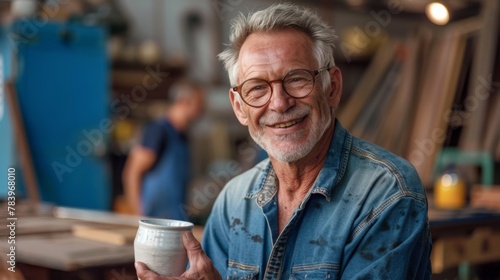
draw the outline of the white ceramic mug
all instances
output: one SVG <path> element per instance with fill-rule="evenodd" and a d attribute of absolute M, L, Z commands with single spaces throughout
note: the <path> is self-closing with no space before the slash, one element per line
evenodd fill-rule
<path fill-rule="evenodd" d="M 139 227 L 134 240 L 134 251 L 135 261 L 139 261 L 144 263 L 153 271 L 160 275 L 167 276 L 180 276 L 186 269 L 188 261 L 187 254 L 182 241 L 182 236 L 185 231 L 191 231 L 193 227 L 192 223 L 183 221 L 164 219 L 145 219 L 139 221 Z"/>

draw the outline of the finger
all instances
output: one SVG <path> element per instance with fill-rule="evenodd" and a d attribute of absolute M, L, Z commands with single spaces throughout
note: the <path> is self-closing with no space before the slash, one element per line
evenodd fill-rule
<path fill-rule="evenodd" d="M 190 261 L 192 257 L 199 256 L 200 254 L 204 254 L 201 245 L 198 241 L 190 231 L 188 231 L 183 233 L 183 242 L 187 252 L 189 260 L 190 258 Z"/>
<path fill-rule="evenodd" d="M 201 246 L 201 245 L 191 232 L 185 232 L 183 235 L 183 242 L 186 249 L 187 253 L 190 263 L 190 269 L 183 274 L 184 277 L 190 279 L 221 279 L 220 274 L 214 266 L 210 258 L 206 255 Z"/>
<path fill-rule="evenodd" d="M 134 264 L 136 269 L 138 280 L 186 280 L 186 278 L 180 277 L 171 277 L 161 276 L 149 269 L 146 264 L 145 264 L 141 262 L 135 262 Z"/>
<path fill-rule="evenodd" d="M 150 270 L 149 269 L 146 264 L 145 264 L 141 262 L 135 262 L 135 266 L 138 278 L 141 279 L 154 279 L 154 277 L 158 277 L 158 274 Z"/>

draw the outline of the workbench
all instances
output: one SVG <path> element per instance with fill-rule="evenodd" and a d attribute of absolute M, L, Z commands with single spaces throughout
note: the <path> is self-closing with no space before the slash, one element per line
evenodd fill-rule
<path fill-rule="evenodd" d="M 139 220 L 146 217 L 117 214 L 109 212 L 60 207 L 46 207 L 40 211 L 25 211 L 17 214 L 15 236 L 15 252 L 16 268 L 23 273 L 25 279 L 136 279 L 134 266 L 133 241 Z M 500 262 L 500 212 L 468 208 L 457 211 L 444 211 L 430 208 L 429 213 L 430 226 L 433 240 L 432 261 L 433 273 L 438 274 L 447 269 L 458 267 L 465 267 L 490 262 Z M 116 238 L 103 242 L 75 236 L 75 229 L 80 227 L 99 228 L 103 227 L 112 233 L 123 233 L 117 243 Z M 6 258 L 5 252 L 9 252 L 9 228 L 3 226 L 0 230 L 0 248 L 2 252 L 1 258 Z M 201 239 L 203 228 L 196 225 L 193 231 L 196 238 Z M 7 222 L 5 213 L 0 211 L 1 219 Z"/>
<path fill-rule="evenodd" d="M 500 263 L 500 211 L 489 210 L 476 208 L 466 208 L 459 210 L 439 210 L 431 208 L 428 213 L 433 242 L 432 254 L 431 258 L 433 274 L 438 274 L 450 268 L 458 268 L 458 279 L 470 279 L 470 267 L 488 263 Z M 498 279 L 500 275 L 495 278 L 490 279 Z"/>
<path fill-rule="evenodd" d="M 0 215 L 6 223 L 15 222 L 15 234 L 13 239 L 10 228 L 4 226 L 0 227 L 0 246 L 2 263 L 5 264 L 9 257 L 10 246 L 15 246 L 14 255 L 16 273 L 21 271 L 25 279 L 63 279 L 67 280 L 74 279 L 135 279 L 133 240 L 138 227 L 138 221 L 147 217 L 119 214 L 102 211 L 87 210 L 63 207 L 45 207 L 45 210 L 17 211 L 16 219 L 7 220 L 8 216 L 0 210 Z M 202 232 L 201 227 L 195 226 L 193 233 L 200 241 Z M 8 244 L 9 238 L 16 241 L 12 244 Z"/>

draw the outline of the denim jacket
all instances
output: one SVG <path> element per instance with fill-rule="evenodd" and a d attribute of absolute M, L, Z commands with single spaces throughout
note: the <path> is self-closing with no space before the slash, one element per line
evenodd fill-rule
<path fill-rule="evenodd" d="M 246 172 L 232 179 L 221 192 L 215 203 L 206 225 L 203 240 L 203 247 L 224 279 L 396 279 L 430 279 L 431 273 L 430 255 L 431 241 L 427 213 L 426 195 L 415 169 L 406 161 L 377 146 L 353 137 L 337 122 L 325 163 L 309 192 L 295 211 L 282 232 L 278 232 L 277 179 L 270 161 L 265 160 Z"/>

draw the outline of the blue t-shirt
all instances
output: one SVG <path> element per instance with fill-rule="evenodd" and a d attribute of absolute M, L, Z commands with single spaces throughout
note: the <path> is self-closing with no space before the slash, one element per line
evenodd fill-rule
<path fill-rule="evenodd" d="M 148 124 L 144 132 L 141 145 L 154 151 L 157 156 L 157 159 L 152 168 L 145 174 L 142 184 L 142 193 L 141 197 L 143 214 L 146 216 L 171 219 L 184 220 L 188 220 L 185 211 L 185 196 L 189 180 L 190 158 L 187 139 L 184 134 L 178 132 L 165 118 Z"/>

